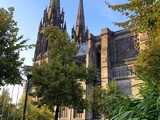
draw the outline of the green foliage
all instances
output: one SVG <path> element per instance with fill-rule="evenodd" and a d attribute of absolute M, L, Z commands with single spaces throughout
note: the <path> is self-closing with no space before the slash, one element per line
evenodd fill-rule
<path fill-rule="evenodd" d="M 11 99 L 10 98 L 8 90 L 2 89 L 2 94 L 0 96 L 0 112 L 1 116 L 3 112 L 3 114 L 2 118 L 5 119 L 7 118 L 9 105 Z"/>
<path fill-rule="evenodd" d="M 143 33 L 147 31 L 150 31 L 150 38 L 154 40 L 158 35 L 158 39 L 160 35 L 160 25 L 159 23 L 160 19 L 159 15 L 160 11 L 160 1 L 158 0 L 129 0 L 129 2 L 124 4 L 114 5 L 109 4 L 106 0 L 106 2 L 107 6 L 112 9 L 116 11 L 123 13 L 121 14 L 127 16 L 128 20 L 124 22 L 121 23 L 115 22 L 116 25 L 121 26 L 128 29 L 133 30 L 137 32 L 141 32 Z"/>
<path fill-rule="evenodd" d="M 117 104 L 117 101 L 115 101 L 116 97 L 116 95 L 119 95 L 120 93 L 118 89 L 118 86 L 116 81 L 114 80 L 112 80 L 111 83 L 106 86 L 106 89 L 103 89 L 102 86 L 96 86 L 91 89 L 89 96 L 90 109 L 92 109 L 99 117 L 101 117 L 99 116 L 104 117 L 105 114 L 105 117 L 109 118 L 111 116 L 115 106 L 113 105 Z M 111 104 L 112 106 L 112 107 L 110 106 Z"/>
<path fill-rule="evenodd" d="M 155 81 L 158 85 L 160 82 L 160 75 L 159 70 L 160 72 L 160 43 L 155 42 L 157 43 L 155 44 L 152 43 L 149 47 L 150 48 L 142 50 L 141 54 L 137 57 L 137 61 L 134 66 L 137 73 L 139 75 L 143 77 L 148 77 L 150 79 L 154 80 L 154 83 Z"/>
<path fill-rule="evenodd" d="M 160 22 L 159 24 L 160 18 L 160 1 L 158 0 L 129 0 L 129 2 L 124 4 L 114 5 L 112 5 L 107 2 L 106 3 L 111 9 L 116 10 L 120 12 L 124 15 L 128 17 L 128 21 L 127 21 L 120 23 L 116 22 L 115 24 L 134 31 L 135 32 L 140 33 L 138 32 L 145 33 L 147 32 L 148 38 L 147 45 L 147 49 L 141 51 L 137 58 L 137 61 L 134 67 L 138 75 L 142 76 L 142 77 L 146 78 L 146 77 L 153 80 L 157 83 L 159 84 L 159 80 L 160 76 L 159 72 L 160 66 L 160 51 L 159 53 L 160 49 Z"/>
<path fill-rule="evenodd" d="M 106 91 L 104 90 L 99 86 L 92 89 L 91 94 L 92 99 L 90 100 L 92 107 L 93 110 L 99 115 L 104 118 L 108 118 L 111 120 L 154 120 L 158 120 L 160 117 L 160 92 L 160 87 L 153 82 L 155 81 L 148 79 L 144 79 L 144 81 L 143 82 L 136 85 L 135 87 L 140 87 L 140 89 L 139 98 L 131 98 L 124 94 L 118 91 L 116 81 L 112 81 L 110 85 L 107 86 L 107 90 Z"/>
<path fill-rule="evenodd" d="M 136 72 L 142 77 L 143 83 L 138 84 L 136 85 L 140 87 L 140 92 L 139 94 L 140 98 L 134 99 L 127 97 L 129 96 L 124 96 L 123 94 L 119 95 L 117 94 L 114 96 L 110 96 L 106 98 L 110 97 L 112 101 L 115 101 L 115 104 L 111 104 L 109 108 L 113 108 L 110 115 L 111 120 L 159 120 L 160 118 L 160 106 L 159 104 L 160 100 L 159 96 L 160 92 L 160 87 L 158 86 L 159 82 L 159 65 L 160 67 L 159 58 L 160 58 L 159 54 L 160 48 L 159 50 L 160 40 L 160 22 L 159 24 L 160 18 L 160 8 L 160 1 L 158 0 L 129 0 L 129 2 L 125 4 L 113 5 L 112 5 L 107 2 L 106 3 L 111 9 L 116 10 L 120 12 L 124 15 L 128 17 L 128 21 L 121 23 L 116 22 L 115 24 L 134 31 L 135 32 L 139 33 L 139 32 L 143 33 L 147 32 L 148 36 L 148 42 L 147 49 L 143 50 L 137 58 L 137 61 L 135 65 Z M 107 117 L 108 113 L 109 115 L 108 107 L 105 112 Z M 107 103 L 105 104 L 108 104 L 108 100 Z"/>
<path fill-rule="evenodd" d="M 77 110 L 77 112 L 83 112 L 83 110 L 87 107 L 87 103 L 85 99 L 83 97 L 85 91 L 84 90 L 82 86 L 82 82 L 89 83 L 94 79 L 96 73 L 96 69 L 92 65 L 87 68 L 85 68 L 85 66 L 78 67 L 73 61 L 74 56 L 75 58 L 76 52 L 75 42 L 70 42 L 70 40 L 67 33 L 54 26 L 49 26 L 45 28 L 44 27 L 44 32 L 47 38 L 50 47 L 49 56 L 49 61 L 48 63 L 44 60 L 40 66 L 38 65 L 34 65 L 33 75 L 32 79 L 32 83 L 36 86 L 36 91 L 32 95 L 32 96 L 36 96 L 41 99 L 36 103 L 40 106 L 44 105 L 45 103 L 52 111 L 55 106 L 59 107 L 61 106 L 66 107 L 73 108 Z"/>
<path fill-rule="evenodd" d="M 110 104 L 110 109 L 111 108 L 113 108 L 111 112 L 107 109 L 106 108 L 105 114 L 108 118 L 108 112 L 112 113 L 110 115 L 111 120 L 159 120 L 160 118 L 160 87 L 153 82 L 153 80 L 147 79 L 142 79 L 145 81 L 136 85 L 141 88 L 139 95 L 140 97 L 136 99 L 134 98 L 130 98 L 127 96 L 122 95 L 124 94 L 118 95 L 119 94 L 112 96 L 114 95 L 109 96 L 114 103 L 115 104 Z M 105 104 L 109 104 L 107 100 L 107 103 Z"/>
<path fill-rule="evenodd" d="M 94 111 L 97 115 L 97 116 L 101 116 L 100 115 L 102 112 L 106 107 L 103 103 L 104 99 L 105 101 L 106 95 L 106 90 L 104 89 L 100 86 L 96 86 L 92 88 L 89 94 L 89 98 L 88 98 L 90 106 L 90 109 Z"/>
<path fill-rule="evenodd" d="M 25 119 L 28 120 L 52 120 L 53 116 L 51 112 L 49 110 L 47 106 L 45 105 L 40 108 L 36 108 L 38 107 L 32 104 L 32 102 L 33 98 L 29 96 L 28 97 L 27 101 L 26 114 Z M 16 120 L 21 120 L 22 118 L 22 116 L 24 105 L 25 94 L 23 94 L 23 96 L 21 98 L 19 103 L 18 103 L 16 115 Z"/>
<path fill-rule="evenodd" d="M 112 80 L 110 84 L 105 87 L 107 87 L 106 90 L 106 96 L 102 103 L 104 104 L 102 105 L 106 107 L 102 110 L 101 115 L 102 116 L 105 118 L 110 118 L 114 115 L 112 114 L 115 114 L 115 108 L 119 106 L 117 106 L 119 102 L 120 104 L 122 99 L 122 102 L 124 98 L 125 100 L 127 96 L 123 94 L 122 95 L 118 89 L 118 86 L 116 81 L 114 80 Z"/>
<path fill-rule="evenodd" d="M 21 68 L 23 63 L 23 59 L 20 60 L 20 50 L 24 49 L 22 48 L 27 49 L 32 47 L 24 44 L 28 41 L 26 40 L 21 40 L 23 36 L 17 37 L 18 31 L 19 29 L 15 26 L 17 26 L 17 24 L 13 19 L 13 14 L 14 8 L 9 8 L 8 11 L 3 8 L 0 8 L 0 45 L 0 81 L 0 85 L 9 84 L 17 84 L 22 82 L 22 78 L 21 75 L 22 71 L 19 69 Z"/>
<path fill-rule="evenodd" d="M 116 116 L 123 112 L 130 107 L 131 100 L 127 95 L 120 93 L 118 94 L 110 94 L 104 101 L 105 106 L 107 106 L 103 112 L 102 112 L 105 118 L 107 118 L 111 119 L 111 118 Z"/>
<path fill-rule="evenodd" d="M 116 81 L 117 80 L 112 80 L 110 84 L 105 87 L 107 87 L 106 90 L 107 95 L 111 95 L 116 94 L 121 92 L 118 90 L 118 85 Z"/>

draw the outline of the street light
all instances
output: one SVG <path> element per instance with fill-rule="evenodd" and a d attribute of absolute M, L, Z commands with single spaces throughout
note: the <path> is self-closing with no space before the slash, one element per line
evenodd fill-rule
<path fill-rule="evenodd" d="M 23 113 L 22 116 L 22 120 L 26 120 L 25 119 L 26 108 L 28 95 L 29 87 L 29 82 L 32 76 L 32 75 L 29 71 L 26 75 L 27 79 L 26 86 L 26 93 L 24 103 Z M 31 66 L 24 66 L 24 69 L 28 70 L 26 69 L 31 69 L 33 67 Z"/>

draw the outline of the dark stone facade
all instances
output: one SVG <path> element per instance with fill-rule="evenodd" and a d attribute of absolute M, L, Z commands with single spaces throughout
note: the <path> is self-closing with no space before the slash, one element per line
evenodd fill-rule
<path fill-rule="evenodd" d="M 75 63 L 80 66 L 80 65 L 85 64 L 87 68 L 90 63 L 95 64 L 98 70 L 98 73 L 93 84 L 87 86 L 84 84 L 81 85 L 87 90 L 86 97 L 88 93 L 89 94 L 88 90 L 94 85 L 100 85 L 104 88 L 106 88 L 106 84 L 109 84 L 112 79 L 114 79 L 117 81 L 119 89 L 123 92 L 132 97 L 139 92 L 137 89 L 132 89 L 132 85 L 140 82 L 135 80 L 137 78 L 133 67 L 134 63 L 139 52 L 144 43 L 147 38 L 145 34 L 135 34 L 128 30 L 112 31 L 107 28 L 102 29 L 99 35 L 95 36 L 89 32 L 88 28 L 85 27 L 84 11 L 83 6 L 83 0 L 80 0 L 77 17 L 76 26 L 72 28 L 72 33 L 71 37 L 73 41 L 77 43 L 77 54 L 75 57 Z M 48 9 L 44 10 L 44 14 L 43 18 L 40 23 L 35 52 L 34 59 L 33 58 L 34 63 L 42 64 L 41 63 L 42 60 L 48 60 L 48 53 L 49 49 L 48 42 L 45 36 L 41 31 L 43 27 L 50 25 L 58 26 L 61 30 L 66 30 L 66 24 L 64 21 L 64 11 L 60 12 L 60 0 L 51 0 L 50 5 Z M 95 115 L 94 112 L 84 112 L 84 114 L 77 114 L 75 110 L 66 108 L 60 113 L 60 119 L 70 120 L 68 119 L 85 120 L 93 120 Z"/>

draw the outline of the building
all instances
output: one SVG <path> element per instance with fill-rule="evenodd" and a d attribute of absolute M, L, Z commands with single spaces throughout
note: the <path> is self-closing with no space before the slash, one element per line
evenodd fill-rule
<path fill-rule="evenodd" d="M 139 82 L 136 79 L 136 75 L 134 74 L 134 70 L 133 65 L 136 60 L 136 57 L 148 36 L 140 34 L 136 35 L 128 30 L 112 31 L 108 28 L 102 29 L 99 35 L 95 36 L 89 32 L 88 28 L 85 27 L 84 11 L 83 6 L 83 0 L 80 0 L 79 5 L 76 26 L 72 28 L 72 33 L 71 37 L 77 44 L 76 49 L 77 47 L 77 53 L 75 61 L 76 65 L 86 64 L 86 67 L 91 63 L 95 64 L 99 71 L 96 77 L 95 85 L 100 85 L 104 88 L 106 88 L 106 84 L 109 84 L 112 79 L 115 79 L 117 82 L 120 90 L 132 97 L 138 93 L 138 89 L 134 88 L 131 88 L 131 86 Z M 60 12 L 60 0 L 51 0 L 50 5 L 48 9 L 44 10 L 43 21 L 42 19 L 39 26 L 39 30 L 37 38 L 37 46 L 35 50 L 35 53 L 33 61 L 36 63 L 41 64 L 42 60 L 48 60 L 48 51 L 49 49 L 48 42 L 45 37 L 45 36 L 41 31 L 43 27 L 51 24 L 57 26 L 63 30 L 66 30 L 66 23 L 64 23 L 64 11 Z M 95 116 L 92 112 L 88 112 L 86 111 L 82 114 L 78 114 L 72 109 L 65 108 L 64 110 L 60 110 L 59 119 L 62 120 L 93 120 Z M 91 86 L 83 85 L 86 89 L 86 92 Z"/>
<path fill-rule="evenodd" d="M 35 50 L 35 52 L 33 60 L 34 63 L 38 63 L 41 64 L 42 60 L 46 59 L 48 62 L 48 53 L 49 49 L 48 42 L 46 39 L 46 36 L 43 34 L 42 29 L 42 28 L 47 26 L 50 25 L 58 26 L 60 29 L 65 30 L 66 30 L 66 22 L 64 22 L 64 13 L 63 8 L 61 12 L 60 10 L 60 0 L 50 0 L 50 4 L 48 10 L 47 7 L 44 11 L 43 15 L 43 19 L 40 21 L 38 34 L 37 36 L 37 40 L 36 44 L 37 46 Z"/>

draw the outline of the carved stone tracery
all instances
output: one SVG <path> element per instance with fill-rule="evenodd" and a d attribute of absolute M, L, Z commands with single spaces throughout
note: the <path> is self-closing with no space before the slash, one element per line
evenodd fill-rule
<path fill-rule="evenodd" d="M 126 59 L 131 58 L 133 58 L 137 56 L 139 50 L 138 45 L 137 39 L 134 38 L 136 37 L 128 37 L 130 38 L 120 39 L 115 41 L 116 53 L 115 51 L 116 55 L 116 61 L 122 62 L 123 61 Z"/>

